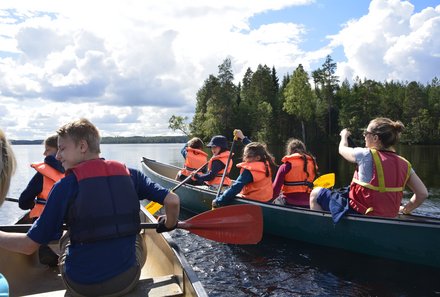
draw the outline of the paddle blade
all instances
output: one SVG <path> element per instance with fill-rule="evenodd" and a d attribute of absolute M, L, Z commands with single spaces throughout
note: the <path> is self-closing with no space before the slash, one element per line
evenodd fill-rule
<path fill-rule="evenodd" d="M 153 202 L 148 203 L 145 207 L 148 212 L 153 215 L 162 208 L 162 205 L 156 202 L 151 201 Z"/>
<path fill-rule="evenodd" d="M 319 177 L 313 182 L 314 186 L 315 187 L 330 188 L 334 186 L 335 182 L 335 174 L 333 173 L 328 173 L 330 174 L 325 174 Z"/>
<path fill-rule="evenodd" d="M 263 219 L 261 207 L 254 205 L 231 205 L 204 212 L 191 218 L 186 221 L 179 223 L 179 227 L 187 230 L 202 237 L 219 242 L 234 244 L 255 244 L 261 241 L 263 232 Z"/>

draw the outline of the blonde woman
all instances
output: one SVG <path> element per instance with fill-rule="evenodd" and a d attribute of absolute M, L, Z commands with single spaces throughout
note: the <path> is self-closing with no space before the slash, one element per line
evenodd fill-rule
<path fill-rule="evenodd" d="M 16 165 L 16 160 L 10 144 L 5 135 L 3 131 L 0 128 L 0 148 L 1 152 L 0 165 L 0 206 L 2 205 L 8 192 L 11 178 L 15 171 Z"/>

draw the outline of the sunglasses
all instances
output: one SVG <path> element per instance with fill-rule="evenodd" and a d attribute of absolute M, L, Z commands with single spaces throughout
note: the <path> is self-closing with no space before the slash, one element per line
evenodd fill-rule
<path fill-rule="evenodd" d="M 368 135 L 375 135 L 375 133 L 365 130 L 363 133 L 363 136 L 366 137 Z"/>

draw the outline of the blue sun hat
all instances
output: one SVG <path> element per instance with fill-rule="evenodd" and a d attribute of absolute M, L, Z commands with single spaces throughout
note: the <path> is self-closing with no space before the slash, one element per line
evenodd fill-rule
<path fill-rule="evenodd" d="M 226 149 L 228 149 L 228 142 L 226 137 L 221 135 L 215 135 L 217 136 L 213 136 L 211 140 L 207 145 L 207 147 L 211 147 L 215 146 L 220 147 Z"/>
<path fill-rule="evenodd" d="M 9 286 L 7 281 L 5 277 L 0 273 L 0 297 L 5 297 L 9 296 Z"/>

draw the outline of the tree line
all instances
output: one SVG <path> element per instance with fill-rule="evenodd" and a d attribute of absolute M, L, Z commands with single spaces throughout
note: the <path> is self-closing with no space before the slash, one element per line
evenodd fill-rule
<path fill-rule="evenodd" d="M 101 144 L 127 144 L 148 143 L 184 143 L 188 141 L 188 136 L 131 136 L 127 137 L 118 136 L 114 137 L 101 137 Z M 42 145 L 44 140 L 11 140 L 11 144 L 16 145 Z"/>
<path fill-rule="evenodd" d="M 406 128 L 401 139 L 402 143 L 421 144 L 440 144 L 440 80 L 436 77 L 427 85 L 414 81 L 409 82 L 393 81 L 379 82 L 374 80 L 357 78 L 350 84 L 347 79 L 341 82 L 335 74 L 337 67 L 329 55 L 321 67 L 308 74 L 300 63 L 292 74 L 285 74 L 280 84 L 275 68 L 259 64 L 255 72 L 249 67 L 237 86 L 234 82 L 234 76 L 230 59 L 226 58 L 218 68 L 218 75 L 210 75 L 197 92 L 195 114 L 191 123 L 186 123 L 187 118 L 173 115 L 169 121 L 169 127 L 174 130 L 179 130 L 190 136 L 197 136 L 207 141 L 214 135 L 224 135 L 231 139 L 234 128 L 239 128 L 252 139 L 270 144 L 284 144 L 289 137 L 299 138 L 306 142 L 338 142 L 340 129 L 346 127 L 352 131 L 353 138 L 358 141 L 362 139 L 362 129 L 366 127 L 371 119 L 382 116 L 402 121 Z"/>

